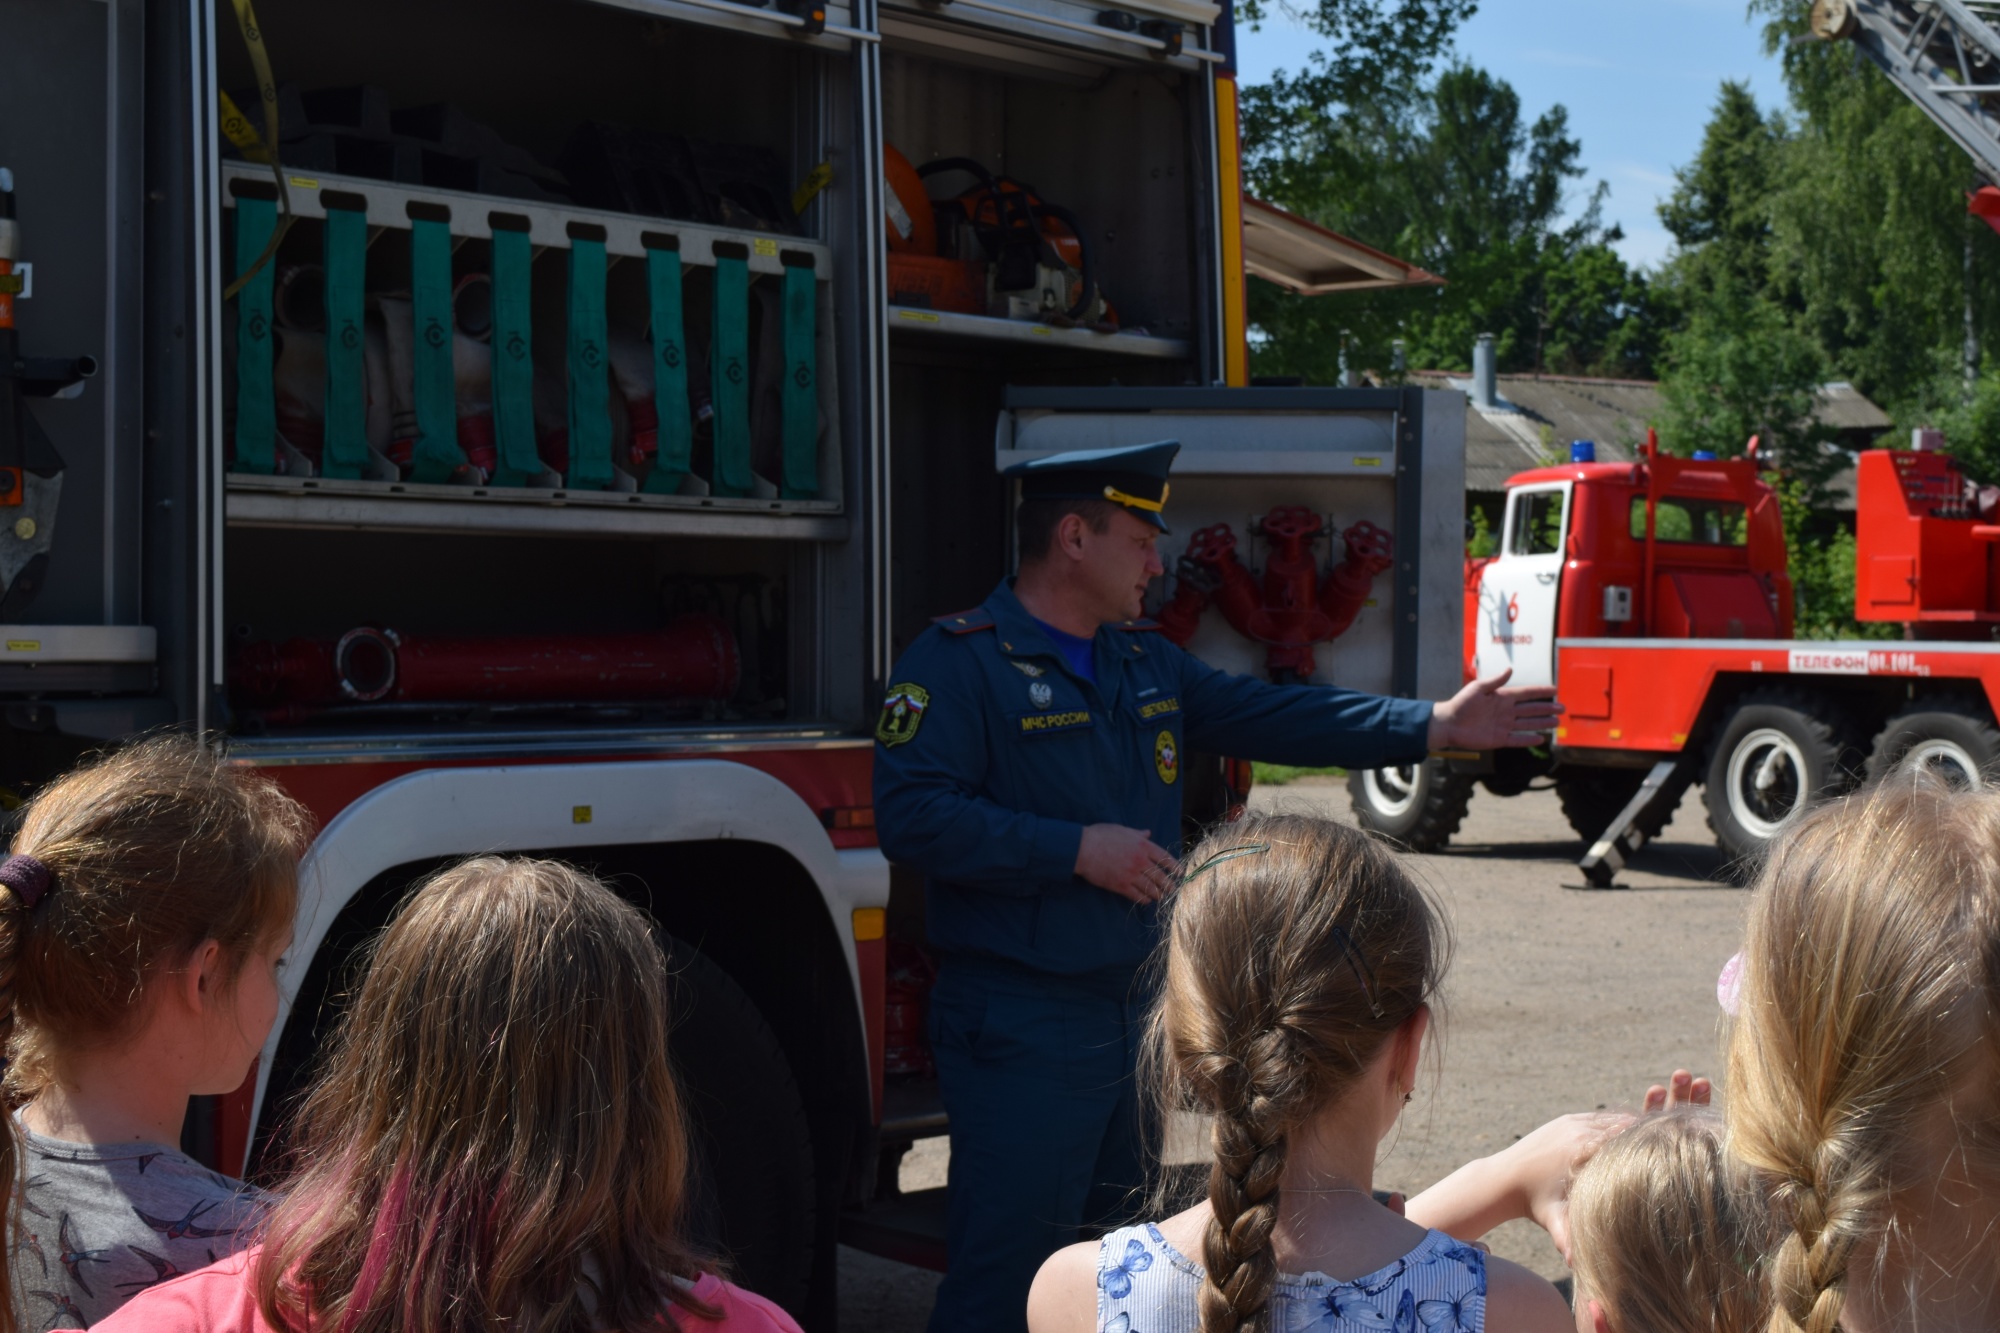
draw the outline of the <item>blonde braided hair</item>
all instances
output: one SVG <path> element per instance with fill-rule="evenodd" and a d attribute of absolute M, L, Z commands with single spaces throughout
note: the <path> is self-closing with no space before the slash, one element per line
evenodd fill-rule
<path fill-rule="evenodd" d="M 1273 1245 L 1290 1134 L 1353 1085 L 1393 1035 L 1433 997 L 1447 944 L 1440 919 L 1391 853 L 1355 830 L 1331 821 L 1290 815 L 1251 817 L 1214 833 L 1187 857 L 1192 872 L 1174 897 L 1161 994 L 1148 1035 L 1148 1071 L 1163 1106 L 1201 1111 L 1213 1117 L 1208 1221 L 1201 1254 L 1206 1272 L 1199 1298 L 1201 1333 L 1234 1333 L 1261 1328 L 1277 1273 Z"/>
<path fill-rule="evenodd" d="M 1935 1175 L 1936 1163 L 1923 1161 L 1921 1130 L 1987 1044 L 2000 997 L 2000 796 L 1954 793 L 1919 774 L 1906 774 L 1807 815 L 1760 875 L 1749 919 L 1741 1008 L 1728 1053 L 1731 1151 L 1757 1174 L 1770 1200 L 1778 1237 L 1764 1261 L 1771 1301 L 1768 1333 L 1832 1333 L 1839 1328 L 1856 1267 L 1881 1263 L 1886 1238 L 1896 1233 L 1895 1190 Z"/>

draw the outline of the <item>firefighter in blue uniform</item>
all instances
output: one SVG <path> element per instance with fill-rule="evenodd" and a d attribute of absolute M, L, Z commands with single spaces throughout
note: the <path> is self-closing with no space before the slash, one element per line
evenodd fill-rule
<path fill-rule="evenodd" d="M 931 1036 L 950 1128 L 948 1270 L 929 1325 L 933 1333 L 1024 1329 L 1027 1289 L 1044 1257 L 1132 1204 L 1146 1177 L 1134 1070 L 1148 996 L 1138 974 L 1159 936 L 1159 901 L 1172 884 L 1180 838 L 1182 754 L 1191 749 L 1293 765 L 1371 768 L 1422 761 L 1432 749 L 1542 743 L 1558 712 L 1551 689 L 1504 689 L 1505 678 L 1472 685 L 1445 704 L 1381 698 L 1323 686 L 1278 686 L 1208 668 L 1139 618 L 1147 585 L 1164 572 L 1156 551 L 1176 443 L 1058 455 L 1009 469 L 1021 478 L 1019 573 L 975 609 L 941 617 L 897 662 L 877 726 L 874 789 L 880 844 L 888 857 L 925 873 L 928 934 L 942 961 L 931 1003 Z"/>

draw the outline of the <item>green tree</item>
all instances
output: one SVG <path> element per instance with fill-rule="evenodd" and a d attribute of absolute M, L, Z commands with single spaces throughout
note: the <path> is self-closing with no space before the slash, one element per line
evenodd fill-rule
<path fill-rule="evenodd" d="M 1647 284 L 1611 248 L 1621 235 L 1601 223 L 1602 184 L 1571 222 L 1561 221 L 1569 183 L 1582 177 L 1581 151 L 1560 105 L 1528 124 L 1515 90 L 1485 71 L 1463 64 L 1450 67 L 1417 95 L 1391 94 L 1335 114 L 1307 104 L 1282 80 L 1247 91 L 1244 121 L 1251 191 L 1331 228 L 1391 251 L 1445 278 L 1444 287 L 1300 299 L 1260 283 L 1251 285 L 1251 317 L 1259 336 L 1253 359 L 1255 370 L 1332 382 L 1346 330 L 1358 363 L 1386 368 L 1392 339 L 1403 338 L 1412 365 L 1462 369 L 1480 332 L 1496 333 L 1501 364 L 1508 369 L 1643 374 L 1654 351 Z"/>
<path fill-rule="evenodd" d="M 1449 48 L 1457 28 L 1477 11 L 1477 0 L 1313 0 L 1309 6 L 1270 0 L 1279 11 L 1307 27 L 1325 41 L 1306 55 L 1304 66 L 1294 74 L 1279 69 L 1265 89 L 1265 98 L 1287 106 L 1293 116 L 1336 115 L 1342 110 L 1375 107 L 1413 96 Z M 1235 9 L 1239 21 L 1256 30 L 1269 15 L 1267 0 L 1245 0 Z"/>
<path fill-rule="evenodd" d="M 1845 455 L 1828 447 L 1832 434 L 1815 420 L 1816 393 L 1827 377 L 1827 359 L 1818 344 L 1795 327 L 1787 313 L 1767 298 L 1739 289 L 1719 288 L 1713 298 L 1694 307 L 1686 327 L 1667 337 L 1659 423 L 1664 444 L 1678 454 L 1707 450 L 1723 457 L 1741 456 L 1753 435 L 1761 439 L 1761 448 L 1819 499 L 1825 483 L 1848 462 Z"/>
<path fill-rule="evenodd" d="M 1745 84 L 1724 82 L 1694 162 L 1676 172 L 1676 188 L 1659 209 L 1661 220 L 1679 247 L 1664 281 L 1681 303 L 1739 300 L 1746 294 L 1763 295 L 1771 282 L 1773 193 L 1787 139 L 1782 119 L 1762 113 Z"/>
<path fill-rule="evenodd" d="M 1788 570 L 1794 586 L 1795 636 L 1802 639 L 1889 639 L 1899 637 L 1900 627 L 1887 622 L 1857 622 L 1854 617 L 1857 557 L 1857 541 L 1852 529 L 1829 520 L 1824 510 L 1815 503 L 1802 482 L 1780 483 L 1779 498 L 1788 554 Z"/>

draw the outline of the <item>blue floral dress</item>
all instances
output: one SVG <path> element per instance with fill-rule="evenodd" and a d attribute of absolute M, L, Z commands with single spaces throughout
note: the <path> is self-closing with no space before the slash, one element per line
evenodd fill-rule
<path fill-rule="evenodd" d="M 1434 1229 L 1413 1250 L 1374 1273 L 1349 1281 L 1337 1281 L 1323 1274 L 1278 1275 L 1264 1326 L 1274 1333 L 1361 1333 L 1365 1330 L 1387 1330 L 1391 1333 L 1483 1333 L 1487 1285 L 1486 1255 Z M 1097 1276 L 1098 1333 L 1198 1333 L 1198 1294 L 1205 1276 L 1203 1269 L 1169 1244 L 1155 1225 L 1118 1229 L 1101 1240 Z"/>

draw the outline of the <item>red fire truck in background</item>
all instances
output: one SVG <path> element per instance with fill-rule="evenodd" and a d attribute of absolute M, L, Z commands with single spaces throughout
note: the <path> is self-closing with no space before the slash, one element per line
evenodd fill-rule
<path fill-rule="evenodd" d="M 1617 859 L 1664 827 L 1689 784 L 1703 783 L 1709 822 L 1722 848 L 1752 859 L 1812 801 L 1913 757 L 1970 786 L 2000 778 L 2000 642 L 2000 519 L 1993 502 L 1944 452 L 1875 450 L 1859 456 L 1856 619 L 1903 625 L 1903 641 L 1800 642 L 1793 639 L 1793 597 L 1777 500 L 1755 459 L 1673 458 L 1651 442 L 1635 464 L 1579 462 L 1524 472 L 1509 480 L 1499 555 L 1466 563 L 1465 645 L 1467 677 L 1511 668 L 1520 683 L 1556 683 L 1567 715 L 1548 750 L 1434 758 L 1424 766 L 1353 774 L 1349 783 L 1357 813 L 1366 825 L 1421 849 L 1442 848 L 1457 829 L 1476 784 L 1504 797 L 1548 777 L 1574 830 L 1594 846 L 1585 871 L 1606 883 Z"/>

